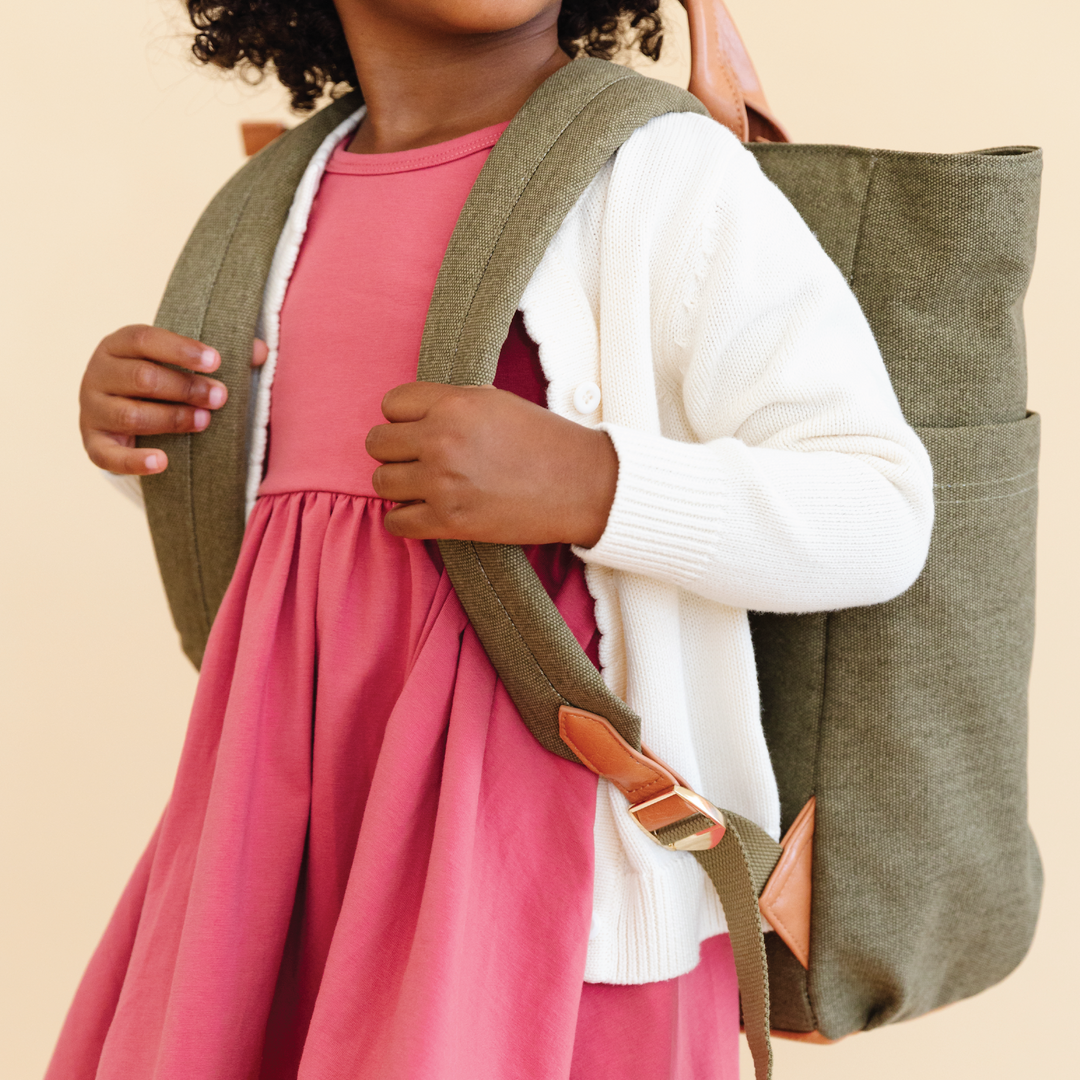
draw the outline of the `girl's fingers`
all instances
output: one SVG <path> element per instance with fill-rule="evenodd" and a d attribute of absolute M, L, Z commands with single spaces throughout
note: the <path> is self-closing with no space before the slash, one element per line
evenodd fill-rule
<path fill-rule="evenodd" d="M 396 507 L 388 512 L 384 519 L 384 526 L 392 535 L 413 539 L 442 539 L 448 536 L 446 529 L 440 523 L 430 507 L 426 503 L 418 502 Z"/>
<path fill-rule="evenodd" d="M 169 404 L 138 400 L 125 397 L 102 396 L 92 416 L 86 416 L 87 425 L 94 430 L 125 436 L 201 432 L 210 424 L 210 414 L 209 410 L 178 404 Z"/>
<path fill-rule="evenodd" d="M 381 462 L 410 462 L 418 459 L 420 447 L 420 434 L 417 423 L 400 422 L 389 424 L 377 425 L 370 429 L 364 446 L 370 456 Z"/>
<path fill-rule="evenodd" d="M 199 342 L 160 328 L 146 325 L 135 325 L 122 328 L 104 339 L 102 345 L 109 355 L 129 359 L 145 359 L 174 365 L 194 371 L 207 372 L 215 370 L 220 365 L 220 357 L 217 351 Z"/>
<path fill-rule="evenodd" d="M 408 503 L 423 499 L 427 493 L 425 483 L 426 471 L 421 463 L 414 462 L 385 464 L 375 470 L 372 477 L 372 482 L 375 493 L 381 498 L 400 503 Z"/>
<path fill-rule="evenodd" d="M 486 386 L 480 387 L 465 387 L 427 382 L 413 382 L 400 385 L 387 392 L 383 399 L 381 408 L 385 418 L 394 424 L 421 420 L 437 405 L 454 400 L 467 400 L 479 393 L 485 393 L 495 388 Z"/>
<path fill-rule="evenodd" d="M 227 388 L 220 381 L 166 367 L 154 361 L 138 359 L 133 360 L 110 357 L 102 362 L 95 374 L 94 389 L 111 396 L 160 400 L 213 409 L 221 408 L 227 398 Z"/>
<path fill-rule="evenodd" d="M 84 441 L 88 455 L 95 465 L 112 473 L 123 475 L 151 475 L 163 471 L 167 465 L 167 455 L 159 449 L 137 448 L 128 445 L 123 438 L 110 433 L 98 431 L 89 433 Z"/>
<path fill-rule="evenodd" d="M 224 405 L 228 395 L 224 383 L 203 375 L 217 369 L 222 361 L 218 352 L 202 343 L 164 329 L 143 325 L 126 326 L 105 338 L 94 351 L 80 387 L 80 426 L 88 456 L 100 467 L 119 474 L 147 475 L 164 470 L 168 462 L 164 451 L 134 447 L 134 436 L 191 433 L 203 431 L 210 424 L 211 411 Z M 253 360 L 261 350 L 256 346 Z"/>
<path fill-rule="evenodd" d="M 266 362 L 269 352 L 268 344 L 264 341 L 256 338 L 253 343 L 252 362 L 252 367 L 260 367 Z"/>

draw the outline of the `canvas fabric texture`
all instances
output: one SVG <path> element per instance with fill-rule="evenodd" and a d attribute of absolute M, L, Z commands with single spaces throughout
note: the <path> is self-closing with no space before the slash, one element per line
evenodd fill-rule
<path fill-rule="evenodd" d="M 171 467 L 162 474 L 142 478 L 143 497 L 161 574 L 183 650 L 196 667 L 200 666 L 212 622 L 230 581 L 239 554 L 245 522 L 246 447 L 251 396 L 251 346 L 261 305 L 264 285 L 293 196 L 309 160 L 329 132 L 359 106 L 358 94 L 345 96 L 258 153 L 227 183 L 202 214 L 170 277 L 154 324 L 195 339 L 213 341 L 222 358 L 216 377 L 226 384 L 233 408 L 222 412 L 201 439 L 183 435 L 154 435 L 150 442 L 167 453 Z"/>
<path fill-rule="evenodd" d="M 964 155 L 893 154 L 833 147 L 751 146 L 764 170 L 794 203 L 847 277 L 871 323 L 908 419 L 919 428 L 937 472 L 938 516 L 928 568 L 913 589 L 890 604 L 819 615 L 754 617 L 767 737 L 780 785 L 785 828 L 811 794 L 818 797 L 810 974 L 768 934 L 773 1027 L 836 1037 L 933 1009 L 993 984 L 1019 962 L 1031 940 L 1041 885 L 1038 857 L 1025 819 L 1026 683 L 1031 651 L 1037 418 L 1026 415 L 1021 305 L 1032 266 L 1041 158 L 1028 149 Z M 244 406 L 202 435 L 165 438 L 171 470 L 143 481 L 149 520 L 169 598 L 186 653 L 198 664 L 214 614 L 231 576 L 242 534 L 250 343 L 275 243 L 307 161 L 329 131 L 357 105 L 347 97 L 269 146 L 229 183 L 202 218 L 172 277 L 157 323 L 190 336 L 211 338 L 222 351 L 221 377 Z M 564 656 L 559 627 L 541 623 L 536 636 L 551 642 L 533 686 L 593 680 Z M 500 331 L 478 320 L 460 343 L 484 355 Z M 451 353 L 434 349 L 432 362 L 454 369 Z M 655 82 L 634 97 L 671 92 Z M 513 246 L 506 247 L 506 274 L 514 276 Z M 632 718 L 610 718 L 632 734 Z"/>
<path fill-rule="evenodd" d="M 417 374 L 418 380 L 482 386 L 493 381 L 501 347 L 525 289 L 564 218 L 603 165 L 629 136 L 652 117 L 679 110 L 707 114 L 704 106 L 684 91 L 660 82 L 643 94 L 643 80 L 624 68 L 602 62 L 579 62 L 561 69 L 532 95 L 493 150 L 461 213 L 436 284 L 425 327 Z M 606 717 L 633 746 L 641 745 L 641 720 L 612 692 L 576 642 L 519 548 L 440 540 L 441 554 L 470 618 L 525 721 L 545 748 L 571 760 L 578 760 L 558 735 L 558 707 L 570 703 Z"/>
<path fill-rule="evenodd" d="M 1025 956 L 1033 935 L 1042 887 L 1041 863 L 1027 823 L 1026 750 L 1027 688 L 1034 634 L 1034 570 L 1039 420 L 1026 410 L 1026 361 L 1022 307 L 1035 255 L 1042 153 L 1027 147 L 942 156 L 824 146 L 751 146 L 765 172 L 790 198 L 849 281 L 871 323 L 902 407 L 930 453 L 935 468 L 936 520 L 928 563 L 916 586 L 889 604 L 816 615 L 751 615 L 763 698 L 763 721 L 778 779 L 785 830 L 812 793 L 817 795 L 810 970 L 805 972 L 770 934 L 774 1026 L 794 1031 L 819 1030 L 829 1038 L 913 1017 L 978 992 L 1005 977 Z"/>

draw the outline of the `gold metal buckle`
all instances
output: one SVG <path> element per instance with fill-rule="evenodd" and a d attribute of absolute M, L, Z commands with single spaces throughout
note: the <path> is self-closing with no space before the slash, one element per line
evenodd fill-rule
<path fill-rule="evenodd" d="M 726 831 L 726 824 L 722 812 L 704 797 L 680 785 L 676 785 L 672 790 L 644 802 L 629 806 L 628 810 L 635 823 L 657 844 L 670 850 L 683 851 L 697 851 L 710 850 L 719 844 Z M 642 824 L 637 815 L 640 811 L 658 804 L 672 797 L 677 797 L 694 808 L 699 813 L 715 823 L 708 828 L 670 843 L 664 843 Z"/>

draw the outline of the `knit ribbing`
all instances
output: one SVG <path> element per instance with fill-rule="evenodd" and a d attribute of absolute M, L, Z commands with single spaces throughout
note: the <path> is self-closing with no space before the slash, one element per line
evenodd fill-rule
<path fill-rule="evenodd" d="M 681 587 L 687 587 L 713 559 L 719 537 L 718 519 L 723 503 L 725 477 L 715 468 L 715 461 L 700 453 L 701 447 L 608 423 L 599 425 L 613 441 L 619 460 L 619 482 L 606 530 L 593 549 L 578 552 L 587 560 L 617 569 L 664 579 Z"/>

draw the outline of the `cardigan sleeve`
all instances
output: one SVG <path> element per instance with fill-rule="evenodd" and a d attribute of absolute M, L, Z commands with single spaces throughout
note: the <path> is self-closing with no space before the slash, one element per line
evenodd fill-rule
<path fill-rule="evenodd" d="M 682 275 L 682 303 L 654 304 L 674 325 L 656 329 L 658 382 L 673 387 L 689 430 L 663 433 L 603 423 L 620 459 L 617 491 L 604 534 L 593 548 L 577 551 L 585 561 L 666 582 L 736 608 L 799 613 L 884 602 L 909 588 L 925 564 L 933 518 L 932 471 L 926 450 L 904 419 L 870 328 L 846 282 L 790 203 L 761 172 L 753 156 L 739 148 L 729 159 L 699 231 L 696 255 L 684 264 L 701 272 Z"/>

